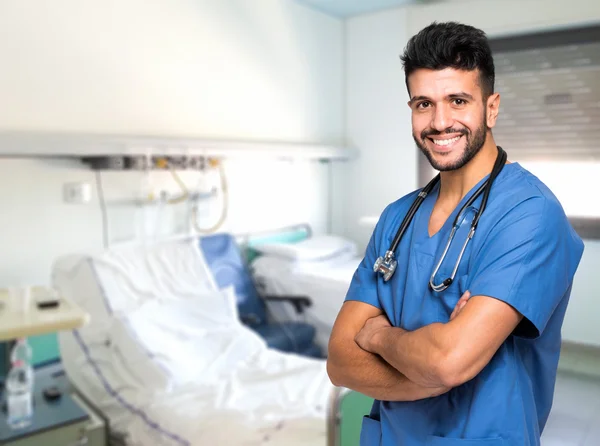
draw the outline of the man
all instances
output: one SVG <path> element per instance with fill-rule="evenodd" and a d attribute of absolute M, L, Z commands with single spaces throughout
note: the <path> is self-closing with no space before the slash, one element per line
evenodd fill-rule
<path fill-rule="evenodd" d="M 571 290 L 573 278 L 583 252 L 583 244 L 570 225 L 559 202 L 545 185 L 517 163 L 504 163 L 492 134 L 499 110 L 500 98 L 494 91 L 494 63 L 485 34 L 476 28 L 452 22 L 430 25 L 411 38 L 402 57 L 409 96 L 414 141 L 442 178 L 421 204 L 396 250 L 397 269 L 389 281 L 372 269 L 378 257 L 383 256 L 419 191 L 412 193 L 389 205 L 382 213 L 334 326 L 329 345 L 328 372 L 333 384 L 358 391 L 376 399 L 370 415 L 363 420 L 360 445 L 537 445 L 551 408 L 561 341 L 560 331 Z M 444 251 L 454 221 L 460 209 L 489 176 L 497 159 L 502 169 L 493 182 L 486 207 L 451 284 L 441 293 L 428 284 Z M 472 221 L 483 200 L 480 195 L 459 218 L 459 230 L 431 283 L 437 284 L 451 276 Z"/>

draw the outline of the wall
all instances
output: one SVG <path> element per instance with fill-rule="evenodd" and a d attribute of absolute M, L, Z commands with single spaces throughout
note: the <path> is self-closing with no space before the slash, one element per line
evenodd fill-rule
<path fill-rule="evenodd" d="M 346 108 L 346 142 L 360 150 L 360 159 L 351 163 L 334 166 L 334 187 L 340 199 L 333 200 L 339 205 L 334 210 L 334 230 L 365 245 L 373 227 L 360 225 L 359 220 L 362 216 L 378 215 L 387 204 L 415 188 L 417 160 L 411 133 L 410 120 L 410 110 L 406 104 L 408 98 L 404 84 L 404 78 L 399 56 L 406 41 L 407 9 L 396 9 L 347 19 L 345 28 L 346 44 L 345 54 L 346 68 L 345 94 Z"/>
<path fill-rule="evenodd" d="M 38 2 L 30 0 L 4 0 L 0 5 L 0 57 L 4 63 L 0 75 L 0 130 L 37 130 L 182 136 L 337 143 L 342 140 L 342 65 L 343 29 L 341 21 L 303 7 L 290 0 L 260 0 L 259 5 L 243 0 L 111 0 L 104 2 L 73 0 Z M 62 184 L 72 181 L 95 183 L 94 174 L 78 163 L 62 160 L 4 160 L 0 161 L 0 205 L 3 210 L 2 252 L 0 256 L 0 284 L 19 282 L 46 283 L 52 259 L 65 252 L 96 250 L 102 247 L 101 219 L 95 190 L 92 203 L 84 207 L 62 203 Z M 228 228 L 239 230 L 265 229 L 308 220 L 318 232 L 327 228 L 327 168 L 316 163 L 257 161 L 253 163 L 227 162 L 232 196 Z M 122 201 L 141 195 L 142 175 L 133 173 L 111 173 L 102 175 L 108 201 Z M 110 232 L 114 241 L 133 237 L 145 211 L 121 204 L 109 208 Z M 163 234 L 185 228 L 187 209 L 182 206 L 165 212 L 160 221 Z M 154 181 L 174 185 L 169 176 L 155 176 Z M 192 185 L 199 176 L 187 176 Z M 285 196 L 293 198 L 290 204 L 283 203 Z"/>
<path fill-rule="evenodd" d="M 0 99 L 0 130 L 36 130 L 301 142 L 340 143 L 343 131 L 343 22 L 299 5 L 291 0 L 109 0 L 100 2 L 88 0 L 59 0 L 51 2 L 28 0 L 7 0 L 0 2 Z M 56 257 L 73 252 L 96 252 L 102 249 L 102 221 L 94 173 L 72 160 L 0 159 L 0 203 L 3 225 L 0 234 L 0 286 L 49 283 L 51 265 Z M 308 221 L 318 233 L 328 228 L 328 167 L 319 163 L 258 160 L 226 162 L 230 188 L 230 207 L 225 229 L 243 232 Z M 108 230 L 112 242 L 128 240 L 143 233 L 164 235 L 188 229 L 190 212 L 186 205 L 172 206 L 157 213 L 157 208 L 139 209 L 130 204 L 142 194 L 147 179 L 142 174 L 113 172 L 100 176 L 108 205 Z M 63 184 L 78 181 L 94 185 L 92 200 L 88 205 L 73 205 L 62 202 Z M 53 352 L 52 340 L 35 338 L 36 356 L 41 361 Z M 149 183 L 176 191 L 175 181 L 166 174 L 153 174 Z M 201 214 L 201 226 L 213 224 L 220 205 L 218 200 Z M 198 173 L 182 175 L 189 186 L 201 181 Z"/>
<path fill-rule="evenodd" d="M 0 78 L 0 96 L 4 99 L 0 112 L 0 129 L 85 131 L 235 138 L 337 142 L 341 136 L 342 25 L 340 21 L 303 7 L 291 0 L 263 0 L 256 2 L 241 0 L 111 0 L 100 2 L 89 0 L 61 0 L 50 2 L 30 0 L 6 0 L 0 3 L 0 51 L 3 62 Z"/>
<path fill-rule="evenodd" d="M 346 134 L 349 142 L 356 145 L 361 151 L 361 159 L 351 165 L 344 165 L 336 167 L 335 186 L 336 193 L 345 185 L 348 191 L 344 203 L 334 214 L 334 229 L 366 245 L 373 226 L 359 224 L 361 216 L 378 216 L 385 205 L 417 187 L 417 151 L 411 137 L 410 117 L 402 69 L 399 57 L 409 37 L 433 21 L 457 20 L 483 28 L 491 37 L 535 30 L 549 29 L 600 22 L 600 4 L 595 0 L 574 0 L 568 3 L 539 0 L 470 0 L 466 1 L 454 0 L 440 3 L 407 7 L 356 17 L 346 21 Z M 586 241 L 586 250 L 575 281 L 572 297 L 563 332 L 565 339 L 576 342 L 600 345 L 600 332 L 595 321 L 600 310 L 600 304 L 597 298 L 600 288 L 593 273 L 600 261 L 600 241 Z"/>
<path fill-rule="evenodd" d="M 0 165 L 0 206 L 3 210 L 0 243 L 4 248 L 0 254 L 0 286 L 19 284 L 48 284 L 51 265 L 57 256 L 69 253 L 99 252 L 103 247 L 102 217 L 94 173 L 74 161 L 58 160 L 1 160 Z M 327 205 L 327 166 L 311 162 L 267 161 L 232 162 L 226 163 L 230 205 L 227 220 L 222 229 L 238 232 L 275 228 L 307 221 L 319 232 L 326 229 Z M 142 173 L 104 172 L 101 176 L 108 217 L 108 232 L 111 244 L 131 241 L 136 238 L 140 241 L 150 241 L 155 237 L 168 236 L 175 233 L 188 233 L 191 229 L 191 216 L 188 204 L 140 207 L 134 205 L 134 200 L 142 198 L 147 180 Z M 95 188 L 91 202 L 85 205 L 67 204 L 62 201 L 63 184 L 72 182 L 88 182 Z M 219 218 L 222 202 L 218 197 L 200 205 L 199 225 L 204 228 L 211 227 Z M 155 190 L 164 189 L 178 194 L 178 186 L 167 173 L 151 173 L 149 181 Z M 196 172 L 185 172 L 180 175 L 189 188 L 193 188 L 201 182 L 203 176 Z"/>

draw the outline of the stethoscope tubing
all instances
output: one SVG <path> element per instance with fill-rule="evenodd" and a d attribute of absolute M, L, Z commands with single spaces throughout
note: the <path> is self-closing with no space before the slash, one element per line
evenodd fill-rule
<path fill-rule="evenodd" d="M 507 161 L 507 153 L 498 145 L 498 154 L 489 178 L 482 184 L 460 209 L 454 219 L 452 229 L 442 255 L 429 280 L 429 286 L 433 291 L 440 292 L 448 288 L 453 282 L 463 256 L 469 242 L 474 236 L 480 218 L 486 208 L 490 192 L 495 179 L 502 170 Z M 384 281 L 388 281 L 395 270 L 395 265 L 394 254 L 406 230 L 412 221 L 414 216 L 422 203 L 440 180 L 440 174 L 438 174 L 421 190 L 409 209 L 396 233 L 392 243 L 385 256 L 378 259 L 374 267 L 375 272 L 380 272 L 384 274 Z M 472 221 L 469 233 L 462 247 L 450 277 L 438 285 L 434 284 L 434 279 L 446 257 L 458 227 L 458 222 L 465 212 L 483 192 L 481 204 Z M 385 266 L 393 263 L 394 267 L 390 269 Z"/>

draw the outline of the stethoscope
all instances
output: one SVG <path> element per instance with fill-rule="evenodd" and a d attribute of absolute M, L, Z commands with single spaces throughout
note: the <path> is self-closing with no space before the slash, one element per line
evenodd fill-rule
<path fill-rule="evenodd" d="M 498 155 L 489 178 L 480 186 L 467 202 L 463 205 L 453 221 L 453 226 L 443 253 L 430 278 L 429 285 L 432 290 L 440 292 L 448 288 L 453 282 L 463 256 L 469 242 L 473 237 L 480 218 L 486 206 L 493 182 L 505 165 L 507 158 L 507 153 L 498 145 Z M 396 234 L 390 247 L 386 252 L 384 257 L 379 257 L 374 264 L 374 272 L 383 274 L 383 278 L 386 283 L 393 275 L 397 267 L 397 261 L 394 254 L 405 232 L 423 201 L 441 179 L 439 173 L 421 190 L 409 209 Z M 475 211 L 470 230 L 461 250 L 450 277 L 435 285 L 434 279 L 448 252 L 455 234 L 459 227 L 464 213 L 483 192 L 483 198 L 479 209 Z"/>

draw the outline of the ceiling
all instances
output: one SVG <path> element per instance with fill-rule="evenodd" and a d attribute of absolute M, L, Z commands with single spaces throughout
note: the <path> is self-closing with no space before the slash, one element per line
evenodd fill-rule
<path fill-rule="evenodd" d="M 330 15 L 337 17 L 344 18 L 352 16 L 412 4 L 427 3 L 429 0 L 296 0 L 297 2 Z"/>

